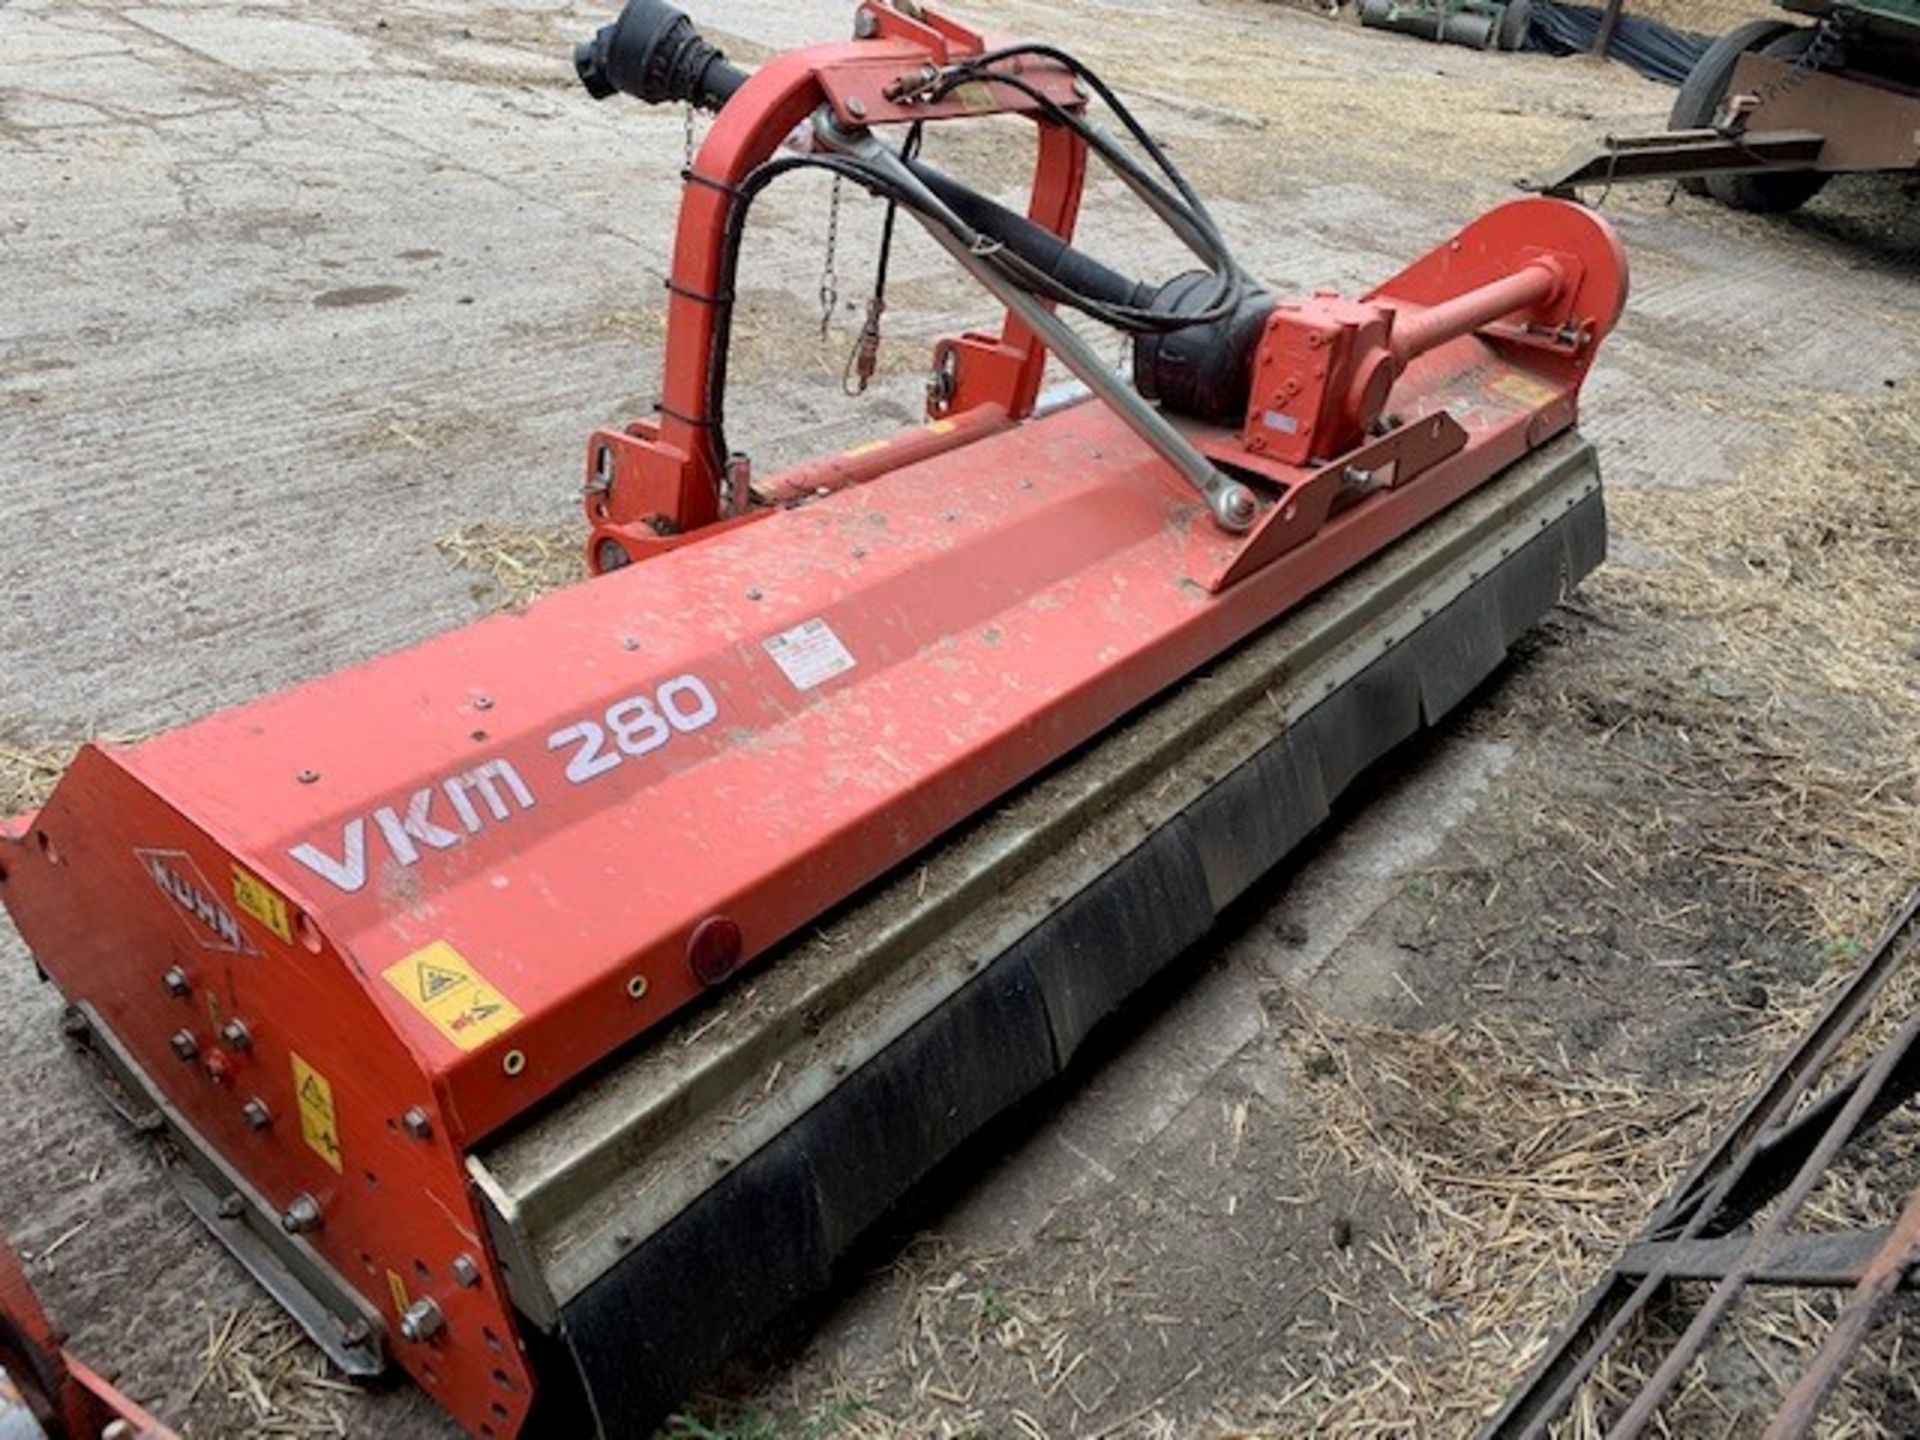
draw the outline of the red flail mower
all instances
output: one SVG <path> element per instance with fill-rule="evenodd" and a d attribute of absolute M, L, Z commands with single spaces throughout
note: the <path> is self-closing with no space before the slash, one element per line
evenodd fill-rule
<path fill-rule="evenodd" d="M 1361 297 L 1271 295 L 1241 268 L 1202 199 L 1098 76 L 1055 47 L 992 41 L 909 0 L 859 6 L 852 41 L 804 47 L 742 72 L 660 0 L 637 0 L 575 56 L 587 91 L 714 112 L 684 181 L 658 414 L 590 437 L 584 498 L 592 579 L 530 606 L 132 746 L 84 749 L 42 810 L 4 828 L 4 902 L 133 1117 L 171 1133 L 187 1200 L 350 1375 L 401 1364 L 474 1434 L 639 1432 L 755 1326 L 828 1282 L 838 1256 L 954 1148 L 1061 1071 L 1093 1026 L 1204 935 L 1220 911 L 1301 842 L 1358 775 L 1463 700 L 1524 630 L 1602 559 L 1606 531 L 1594 452 L 1574 429 L 1579 389 L 1627 294 L 1623 252 L 1605 222 L 1572 203 L 1530 197 L 1494 208 Z M 796 170 L 826 170 L 915 221 L 1005 314 L 933 347 L 924 425 L 766 476 L 728 446 L 723 405 L 736 274 L 755 197 Z M 1089 166 L 1099 161 L 1194 255 L 1192 270 L 1148 283 L 1071 246 Z M 920 157 L 932 128 L 1010 114 L 1032 121 L 1037 155 L 1025 212 L 1003 207 Z M 1133 338 L 1130 376 L 1093 351 L 1063 309 Z M 1049 355 L 1076 379 L 1042 391 Z"/>

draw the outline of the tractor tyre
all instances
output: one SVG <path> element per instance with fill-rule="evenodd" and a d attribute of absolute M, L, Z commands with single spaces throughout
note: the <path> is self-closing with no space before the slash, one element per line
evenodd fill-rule
<path fill-rule="evenodd" d="M 1831 176 L 1815 169 L 1756 174 L 1711 176 L 1706 181 L 1707 192 L 1715 199 L 1731 208 L 1754 213 L 1771 214 L 1788 213 L 1805 204 L 1822 190 Z M 1762 47 L 1760 53 L 1769 57 L 1789 62 L 1800 59 L 1814 42 L 1817 32 L 1808 28 L 1798 28 Z"/>
<path fill-rule="evenodd" d="M 1706 129 L 1718 120 L 1738 59 L 1752 51 L 1758 51 L 1802 28 L 1789 22 L 1762 20 L 1746 23 L 1718 39 L 1704 53 L 1682 85 L 1669 115 L 1668 130 Z M 1689 194 L 1704 196 L 1709 193 L 1704 178 L 1686 178 L 1677 183 Z"/>

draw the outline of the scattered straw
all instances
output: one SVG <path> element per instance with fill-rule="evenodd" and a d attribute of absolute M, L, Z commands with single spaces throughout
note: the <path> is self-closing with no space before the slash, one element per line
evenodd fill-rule
<path fill-rule="evenodd" d="M 1481 1424 L 1502 1380 L 1517 1375 L 1591 1277 L 1628 1239 L 1709 1133 L 1710 1114 L 1694 1095 L 1644 1087 L 1629 1076 L 1566 1067 L 1559 1056 L 1537 1056 L 1516 1036 L 1484 1026 L 1406 1030 L 1342 1020 L 1290 988 L 1280 988 L 1271 1001 L 1286 1017 L 1278 1032 L 1317 1122 L 1303 1138 L 1310 1152 L 1389 1188 L 1409 1223 L 1393 1238 L 1410 1280 L 1408 1305 L 1423 1334 L 1401 1352 L 1375 1355 L 1398 1378 L 1395 1387 L 1338 1387 L 1319 1397 L 1314 1433 L 1333 1438 L 1387 1433 L 1417 1414 L 1423 1433 L 1464 1436 Z"/>
<path fill-rule="evenodd" d="M 355 1394 L 354 1386 L 332 1376 L 325 1360 L 281 1311 L 264 1303 L 254 1303 L 230 1313 L 220 1324 L 210 1320 L 201 1373 L 186 1403 L 216 1404 L 223 1400 L 232 1418 L 230 1431 L 266 1437 L 293 1437 L 297 1440 L 347 1435 L 348 1429 L 340 1409 L 342 1397 Z"/>
<path fill-rule="evenodd" d="M 1920 871 L 1920 482 L 1920 415 L 1906 396 L 1892 391 L 1874 399 L 1814 395 L 1788 409 L 1761 415 L 1784 440 L 1725 487 L 1686 492 L 1619 491 L 1612 498 L 1616 531 L 1660 552 L 1656 568 L 1608 567 L 1592 586 L 1601 602 L 1687 625 L 1688 662 L 1627 702 L 1653 701 L 1652 719 L 1680 708 L 1706 722 L 1685 732 L 1699 771 L 1732 806 L 1738 825 L 1702 860 L 1749 871 L 1770 891 L 1803 898 L 1824 934 L 1858 940 L 1869 935 Z"/>
<path fill-rule="evenodd" d="M 458 567 L 486 576 L 486 581 L 475 593 L 505 609 L 520 608 L 543 595 L 586 578 L 582 530 L 577 527 L 530 528 L 478 522 L 466 526 L 437 542 L 437 548 Z"/>
<path fill-rule="evenodd" d="M 37 808 L 43 803 L 78 747 L 73 744 L 0 742 L 0 819 Z"/>
<path fill-rule="evenodd" d="M 1557 716 L 1600 736 L 1602 774 L 1515 797 L 1550 864 L 1583 874 L 1581 913 L 1531 917 L 1579 965 L 1624 934 L 1667 938 L 1647 948 L 1688 974 L 1693 957 L 1716 956 L 1712 937 L 1730 900 L 1742 932 L 1825 960 L 1804 982 L 1754 968 L 1749 939 L 1668 1000 L 1677 1015 L 1729 1015 L 1740 1043 L 1696 1052 L 1685 1070 L 1654 1081 L 1602 1055 L 1576 1061 L 1542 1042 L 1554 1033 L 1490 1018 L 1463 1029 L 1402 1030 L 1335 1019 L 1289 991 L 1280 998 L 1302 1023 L 1280 1029 L 1323 1119 L 1306 1143 L 1397 1194 L 1412 1225 L 1400 1238 L 1428 1334 L 1377 1360 L 1395 1373 L 1395 1393 L 1350 1383 L 1332 1392 L 1315 1423 L 1329 1437 L 1401 1433 L 1471 1435 L 1723 1120 L 1800 1030 L 1920 870 L 1920 417 L 1894 394 L 1870 399 L 1822 395 L 1770 419 L 1781 442 L 1727 486 L 1696 492 L 1616 490 L 1613 527 L 1655 559 L 1607 567 L 1578 603 L 1594 633 L 1571 678 L 1537 714 L 1524 694 L 1489 724 L 1537 728 Z M 1823 1332 L 1835 1301 L 1794 1295 L 1747 1299 L 1660 1418 L 1666 1434 L 1742 1434 L 1774 1405 Z M 1810 1208 L 1807 1224 L 1889 1223 L 1920 1171 L 1920 1137 L 1892 1125 L 1836 1169 Z M 1820 1435 L 1879 1436 L 1913 1392 L 1892 1360 L 1915 1333 L 1912 1313 L 1886 1323 L 1828 1409 Z M 1572 1440 L 1599 1435 L 1659 1357 L 1659 1316 L 1640 1344 L 1610 1360 L 1557 1433 Z M 1852 1048 L 1860 1059 L 1915 1002 L 1920 974 L 1894 985 Z"/>

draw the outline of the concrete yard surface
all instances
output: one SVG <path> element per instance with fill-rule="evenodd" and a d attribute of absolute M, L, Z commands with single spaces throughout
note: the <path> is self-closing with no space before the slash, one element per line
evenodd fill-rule
<path fill-rule="evenodd" d="M 1438 738 L 1420 744 L 1104 1039 L 1094 1060 L 951 1163 L 865 1247 L 833 1296 L 762 1339 L 667 1428 L 678 1437 L 1163 1437 L 1469 1435 L 1920 869 L 1920 209 L 1912 180 L 1841 181 L 1797 216 L 1766 220 L 1648 188 L 1606 198 L 1634 264 L 1633 300 L 1585 390 L 1583 430 L 1600 445 L 1614 520 L 1613 559 Z M 685 117 L 584 96 L 569 57 L 614 1 L 0 0 L 0 802 L 29 807 L 81 739 L 136 738 L 449 629 L 572 571 L 585 434 L 648 412 L 655 396 Z M 1273 0 L 973 0 L 953 8 L 996 32 L 1062 43 L 1111 79 L 1204 193 L 1243 264 L 1280 292 L 1375 284 L 1585 139 L 1662 125 L 1672 94 L 1613 66 L 1437 47 Z M 0 926 L 0 1219 L 78 1350 L 188 1435 L 452 1434 L 430 1397 L 404 1383 L 358 1390 L 331 1376 L 173 1194 L 159 1158 L 118 1123 L 60 1039 L 58 1000 L 10 929 Z M 809 178 L 769 191 L 748 234 L 728 414 L 762 471 L 913 422 L 929 342 L 993 313 L 929 241 L 902 234 L 879 381 L 861 402 L 839 388 L 873 275 L 879 208 L 846 194 L 827 276 L 828 187 Z M 1752 1433 L 1794 1329 L 1769 1320 L 1673 1416 L 1674 1432 Z M 686 6 L 741 63 L 847 32 L 852 6 L 816 0 Z M 1082 231 L 1093 251 L 1157 276 L 1182 264 L 1178 247 L 1103 181 Z M 1896 1355 L 1903 1312 L 1831 1433 L 1898 1434 L 1920 1398 Z M 1024 164 L 998 129 L 930 137 L 933 159 L 1007 197 Z"/>

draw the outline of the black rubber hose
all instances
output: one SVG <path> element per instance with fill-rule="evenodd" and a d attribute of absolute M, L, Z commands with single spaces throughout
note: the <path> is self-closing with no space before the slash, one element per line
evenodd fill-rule
<path fill-rule="evenodd" d="M 917 178 L 970 228 L 987 236 L 1075 292 L 1105 304 L 1144 309 L 1150 306 L 1156 288 L 1125 276 L 1079 250 L 1044 227 L 982 195 L 923 161 L 906 162 Z"/>

